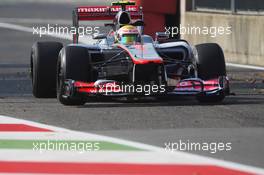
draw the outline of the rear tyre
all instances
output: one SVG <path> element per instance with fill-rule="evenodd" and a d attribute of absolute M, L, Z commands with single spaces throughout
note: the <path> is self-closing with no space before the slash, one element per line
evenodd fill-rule
<path fill-rule="evenodd" d="M 63 46 L 61 43 L 55 42 L 37 42 L 32 46 L 31 55 L 31 77 L 32 81 L 33 95 L 37 98 L 56 98 L 56 67 L 59 53 Z"/>
<path fill-rule="evenodd" d="M 92 78 L 91 75 L 90 71 L 91 69 L 89 55 L 87 49 L 82 47 L 70 46 L 66 46 L 68 47 L 63 48 L 59 56 L 58 64 L 57 69 L 57 97 L 60 102 L 61 103 L 65 105 L 70 105 L 75 106 L 80 105 L 84 105 L 86 101 L 85 97 L 81 96 L 67 97 L 67 99 L 64 95 L 66 86 L 65 85 L 65 80 L 69 79 L 77 81 L 90 82 Z"/>
<path fill-rule="evenodd" d="M 222 49 L 218 44 L 214 43 L 205 43 L 207 44 L 202 44 L 196 45 L 196 47 L 198 54 L 197 66 L 198 70 L 198 77 L 202 79 L 203 80 L 207 80 L 215 78 L 222 76 L 226 76 L 226 70 L 224 54 Z M 225 92 L 221 92 L 216 94 L 210 95 L 201 94 L 197 96 L 197 100 L 200 102 L 205 103 L 214 103 L 221 102 L 225 97 Z"/>

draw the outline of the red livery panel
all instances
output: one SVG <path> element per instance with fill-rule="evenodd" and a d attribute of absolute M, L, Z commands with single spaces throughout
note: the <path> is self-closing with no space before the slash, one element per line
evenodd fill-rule
<path fill-rule="evenodd" d="M 120 6 L 91 6 L 85 7 L 85 6 L 83 7 L 78 7 L 77 10 L 79 20 L 113 20 L 118 12 L 122 9 L 121 8 Z M 131 13 L 130 14 L 132 19 L 141 19 L 142 17 L 142 13 L 140 7 L 136 6 L 126 6 L 126 10 Z"/>

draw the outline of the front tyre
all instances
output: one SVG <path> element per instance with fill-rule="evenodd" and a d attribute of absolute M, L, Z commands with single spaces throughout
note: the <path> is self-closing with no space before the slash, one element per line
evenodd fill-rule
<path fill-rule="evenodd" d="M 61 52 L 60 52 L 57 69 L 57 97 L 60 102 L 61 103 L 65 105 L 70 105 L 75 106 L 80 105 L 84 105 L 86 101 L 85 97 L 81 96 L 82 95 L 71 97 L 65 97 L 65 93 L 66 89 L 65 80 L 69 79 L 73 80 L 78 81 L 88 82 L 91 81 L 90 71 L 91 69 L 89 62 L 89 55 L 87 49 L 82 47 L 72 46 L 68 46 L 64 48 L 63 48 Z"/>
<path fill-rule="evenodd" d="M 207 43 L 203 44 L 195 45 L 198 53 L 198 60 L 196 60 L 198 71 L 198 77 L 202 79 L 203 80 L 209 80 L 214 78 L 218 78 L 222 76 L 226 76 L 226 70 L 225 59 L 224 54 L 222 49 L 218 44 L 214 43 Z M 225 92 L 223 91 L 212 95 L 200 94 L 196 97 L 199 102 L 206 103 L 215 103 L 223 101 L 225 97 Z"/>
<path fill-rule="evenodd" d="M 61 43 L 55 42 L 36 42 L 32 47 L 31 54 L 31 58 L 30 62 L 31 68 L 31 77 L 32 81 L 33 95 L 37 98 L 56 98 L 56 73 L 57 61 L 59 53 L 63 46 Z"/>

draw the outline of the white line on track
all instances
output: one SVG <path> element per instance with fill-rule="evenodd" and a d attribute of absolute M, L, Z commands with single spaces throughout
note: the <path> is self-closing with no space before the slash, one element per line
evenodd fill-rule
<path fill-rule="evenodd" d="M 32 36 L 34 31 L 33 28 L 23 26 L 14 24 L 6 23 L 1 23 L 0 21 L 0 28 L 4 28 L 14 30 L 25 32 L 32 33 Z M 43 34 L 43 35 L 52 37 L 61 39 L 72 40 L 72 36 L 68 34 L 64 34 L 50 33 L 51 34 L 46 33 L 48 34 Z M 86 36 L 84 37 L 80 37 L 79 41 L 83 43 L 88 44 L 92 42 L 92 37 L 90 36 Z M 38 36 L 37 34 L 36 36 Z"/>
<path fill-rule="evenodd" d="M 257 70 L 264 71 L 264 67 L 259 66 L 247 65 L 238 64 L 232 63 L 226 63 L 227 66 L 240 68 L 249 69 Z"/>
<path fill-rule="evenodd" d="M 38 150 L 29 150 L 15 149 L 11 150 L 5 149 L 1 149 L 0 152 L 1 156 L 0 157 L 0 161 L 6 161 L 8 156 L 8 161 L 31 162 L 58 162 L 81 163 L 121 163 L 138 164 L 142 163 L 143 164 L 172 164 L 183 165 L 181 164 L 188 165 L 210 165 L 213 163 L 209 160 L 205 161 L 201 161 L 200 159 L 195 159 L 190 161 L 189 157 L 184 158 L 184 157 L 166 153 L 162 152 L 144 151 L 106 151 L 102 150 L 94 151 L 85 151 L 81 152 L 77 151 L 60 151 L 52 150 L 54 151 L 46 150 L 42 150 L 41 152 Z"/>
<path fill-rule="evenodd" d="M 3 23 L 8 23 L 25 24 L 42 25 L 44 26 L 48 24 L 68 25 L 72 25 L 72 21 L 71 20 L 61 19 L 49 19 L 31 18 L 0 18 L 0 22 Z M 105 25 L 102 25 L 107 21 L 102 20 L 103 21 L 93 21 L 92 26 L 99 26 L 101 27 Z M 83 22 L 86 24 L 88 23 Z"/>
<path fill-rule="evenodd" d="M 46 19 L 30 18 L 0 18 L 0 22 L 3 23 L 14 23 L 31 24 L 55 24 L 68 25 L 72 25 L 72 21 L 71 20 L 55 19 Z"/>

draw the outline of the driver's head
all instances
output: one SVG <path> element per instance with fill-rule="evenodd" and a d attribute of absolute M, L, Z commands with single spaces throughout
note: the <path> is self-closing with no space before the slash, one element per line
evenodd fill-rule
<path fill-rule="evenodd" d="M 135 26 L 130 25 L 126 25 L 122 27 L 118 30 L 117 35 L 118 33 L 118 41 L 123 44 L 129 45 L 130 44 L 134 44 L 132 43 L 139 42 L 140 40 L 140 34 L 138 30 Z"/>

